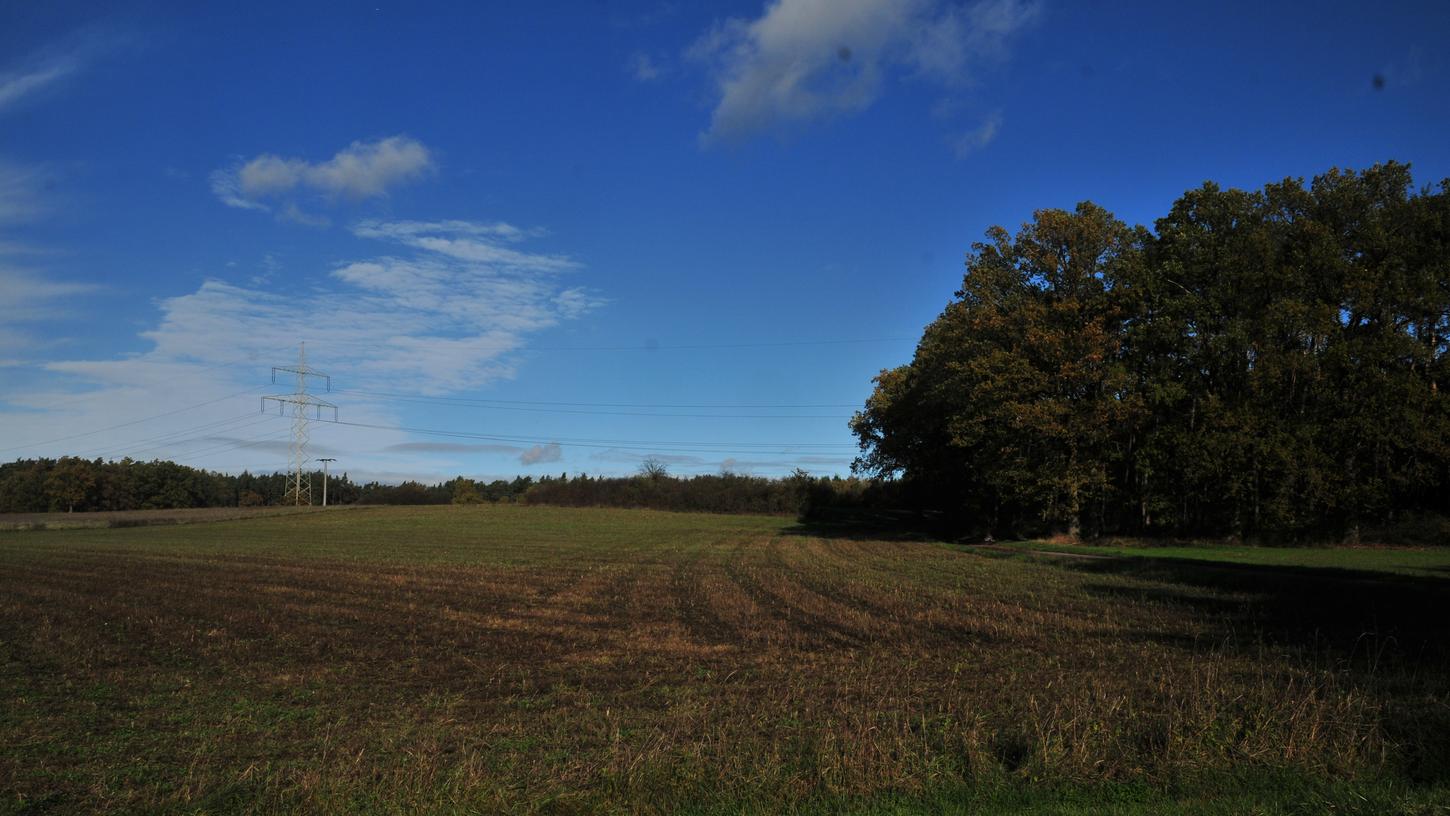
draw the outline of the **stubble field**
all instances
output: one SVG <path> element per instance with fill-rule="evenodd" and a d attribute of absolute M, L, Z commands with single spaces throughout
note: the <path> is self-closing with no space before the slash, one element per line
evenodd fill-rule
<path fill-rule="evenodd" d="M 0 812 L 360 813 L 833 812 L 1444 813 L 1450 796 L 1450 650 L 1445 649 L 1445 580 L 1379 573 L 1108 559 L 1048 561 L 802 527 L 790 519 L 535 507 L 372 508 L 172 527 L 0 532 Z"/>

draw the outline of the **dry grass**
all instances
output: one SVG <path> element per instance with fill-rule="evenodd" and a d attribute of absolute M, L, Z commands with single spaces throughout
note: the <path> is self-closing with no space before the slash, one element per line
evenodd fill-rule
<path fill-rule="evenodd" d="M 0 534 L 0 785 L 13 809 L 48 806 L 60 811 L 668 811 L 711 804 L 777 810 L 803 802 L 857 802 L 1003 780 L 1159 786 L 1252 768 L 1318 779 L 1444 779 L 1448 680 L 1437 627 L 1416 618 L 1444 600 L 1438 584 L 1406 584 L 1358 598 L 1376 631 L 1301 607 L 1313 626 L 1254 584 L 1152 571 L 992 558 L 924 543 L 815 537 L 780 519 L 544 508 L 420 508 L 259 519 L 199 527 Z M 1337 588 L 1314 585 L 1299 596 L 1334 596 Z"/>

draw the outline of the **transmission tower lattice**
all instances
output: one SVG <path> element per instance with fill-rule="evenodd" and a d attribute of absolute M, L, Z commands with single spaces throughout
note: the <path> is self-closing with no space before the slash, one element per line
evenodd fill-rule
<path fill-rule="evenodd" d="M 311 505 L 311 479 L 304 471 L 307 459 L 309 410 L 315 412 L 317 419 L 321 420 L 323 409 L 331 409 L 334 421 L 338 420 L 337 405 L 307 394 L 307 377 L 324 379 L 326 390 L 330 392 L 330 376 L 307 365 L 305 354 L 305 343 L 300 343 L 298 361 L 295 366 L 273 366 L 272 381 L 276 384 L 278 371 L 295 375 L 295 392 L 287 395 L 268 395 L 261 398 L 262 409 L 265 413 L 268 400 L 276 402 L 280 416 L 290 407 L 293 419 L 293 436 L 290 448 L 291 456 L 284 502 L 299 505 Z"/>

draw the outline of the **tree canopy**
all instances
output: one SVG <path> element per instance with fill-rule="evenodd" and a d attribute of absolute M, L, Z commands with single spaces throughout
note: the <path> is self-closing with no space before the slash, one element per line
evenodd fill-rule
<path fill-rule="evenodd" d="M 1332 170 L 1307 184 L 1292 178 L 1251 193 L 1207 184 L 1182 196 L 1152 230 L 1128 226 L 1094 204 L 1038 211 L 1014 236 L 997 226 L 968 255 L 963 285 L 940 316 L 926 328 L 911 363 L 879 374 L 874 392 L 851 423 L 863 450 L 855 467 L 876 476 L 902 476 L 918 498 L 990 533 L 1065 531 L 1299 536 L 1352 533 L 1362 524 L 1394 523 L 1397 515 L 1440 511 L 1450 504 L 1450 381 L 1450 182 L 1416 192 L 1407 164 L 1389 163 L 1361 172 Z"/>

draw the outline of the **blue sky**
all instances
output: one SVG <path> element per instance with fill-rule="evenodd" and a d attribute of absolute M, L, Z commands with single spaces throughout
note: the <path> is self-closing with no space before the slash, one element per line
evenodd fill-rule
<path fill-rule="evenodd" d="M 573 4 L 256 4 L 247 8 L 155 3 L 6 4 L 0 10 L 0 458 L 68 454 L 167 458 L 221 470 L 285 468 L 288 421 L 257 414 L 272 365 L 292 362 L 305 339 L 311 364 L 331 374 L 343 425 L 314 426 L 311 451 L 364 480 L 633 472 L 645 455 L 665 459 L 675 472 L 846 473 L 854 448 L 845 422 L 881 368 L 901 364 L 959 283 L 964 252 L 994 223 L 1014 228 L 1038 209 L 1095 200 L 1131 223 L 1152 223 L 1180 193 L 1209 179 L 1240 187 L 1390 159 L 1411 162 L 1420 184 L 1450 177 L 1449 4 L 1382 4 L 1157 4 L 915 0 L 788 0 L 703 4 L 601 1 Z"/>

